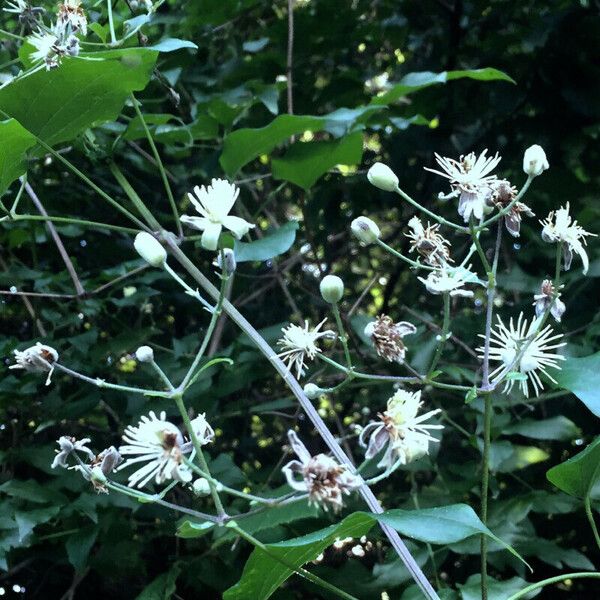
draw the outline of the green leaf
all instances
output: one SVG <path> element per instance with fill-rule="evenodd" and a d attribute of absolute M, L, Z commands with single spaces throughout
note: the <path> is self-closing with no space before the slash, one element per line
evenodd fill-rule
<path fill-rule="evenodd" d="M 186 48 L 197 49 L 198 47 L 196 44 L 188 40 L 184 40 L 175 38 L 167 38 L 152 46 L 148 47 L 148 49 L 153 50 L 164 53 L 172 52 L 181 49 Z"/>
<path fill-rule="evenodd" d="M 372 100 L 370 104 L 389 104 L 394 102 L 400 98 L 428 87 L 435 85 L 443 84 L 450 81 L 462 78 L 468 78 L 481 81 L 486 81 L 503 80 L 514 84 L 516 82 L 503 72 L 493 68 L 485 68 L 483 69 L 448 71 L 438 73 L 430 72 L 418 72 L 410 73 L 403 77 L 401 81 L 396 84 L 392 84 L 390 89 Z"/>
<path fill-rule="evenodd" d="M 24 480 L 10 479 L 0 486 L 0 492 L 10 496 L 26 500 L 35 503 L 50 503 L 63 506 L 67 503 L 67 498 L 61 493 L 51 489 L 47 486 L 42 485 L 33 480 Z"/>
<path fill-rule="evenodd" d="M 488 577 L 488 600 L 505 600 L 511 595 L 527 587 L 528 583 L 524 580 L 518 577 L 514 577 L 508 580 L 500 581 Z M 478 574 L 469 577 L 465 584 L 457 586 L 461 593 L 462 600 L 481 600 L 481 576 Z M 532 598 L 541 592 L 541 588 L 523 597 L 526 599 Z"/>
<path fill-rule="evenodd" d="M 0 195 L 2 195 L 14 180 L 25 173 L 27 169 L 26 160 L 26 151 L 36 143 L 35 137 L 30 134 L 19 122 L 14 119 L 9 119 L 0 122 Z"/>
<path fill-rule="evenodd" d="M 98 528 L 93 525 L 88 527 L 81 529 L 75 534 L 69 537 L 65 545 L 69 561 L 73 566 L 77 572 L 81 572 L 87 562 L 89 554 L 96 540 Z"/>
<path fill-rule="evenodd" d="M 195 538 L 202 537 L 209 533 L 214 529 L 216 524 L 210 521 L 198 522 L 188 520 L 184 520 L 177 529 L 177 536 L 183 538 Z"/>
<path fill-rule="evenodd" d="M 595 485 L 600 479 L 600 437 L 598 437 L 583 451 L 578 454 L 574 457 L 550 469 L 547 473 L 547 478 L 553 485 L 570 495 L 583 499 L 591 496 Z"/>
<path fill-rule="evenodd" d="M 181 572 L 181 566 L 177 563 L 175 563 L 168 572 L 162 574 L 152 581 L 134 600 L 170 600 L 176 592 L 176 581 Z"/>
<path fill-rule="evenodd" d="M 561 365 L 562 369 L 555 375 L 555 377 L 559 386 L 570 391 L 580 399 L 595 416 L 600 417 L 600 387 L 598 384 L 598 373 L 600 370 L 600 351 L 594 354 L 583 358 L 575 358 L 569 357 Z"/>
<path fill-rule="evenodd" d="M 315 131 L 321 130 L 323 126 L 323 119 L 318 117 L 285 114 L 277 117 L 268 125 L 262 128 L 256 129 L 245 128 L 234 131 L 225 137 L 223 147 L 223 152 L 220 158 L 220 164 L 228 175 L 233 175 L 243 166 L 258 156 L 269 152 L 279 144 L 292 136 L 308 130 Z"/>
<path fill-rule="evenodd" d="M 301 143 L 294 144 L 281 159 L 273 159 L 272 164 L 273 178 L 292 182 L 306 190 L 310 189 L 318 179 L 330 169 L 339 164 L 348 165 L 359 164 L 362 158 L 363 142 L 362 132 L 356 132 L 338 140 Z"/>
<path fill-rule="evenodd" d="M 29 511 L 17 511 L 15 514 L 15 520 L 18 526 L 19 532 L 19 541 L 22 542 L 33 530 L 37 525 L 45 523 L 56 516 L 60 510 L 60 506 L 51 506 Z"/>
<path fill-rule="evenodd" d="M 258 261 L 264 261 L 285 253 L 291 247 L 295 240 L 297 230 L 299 226 L 297 221 L 290 221 L 268 233 L 261 239 L 248 243 L 235 241 L 234 248 L 235 257 L 237 262 Z"/>
<path fill-rule="evenodd" d="M 525 419 L 503 429 L 503 433 L 508 435 L 517 434 L 534 439 L 543 440 L 570 440 L 575 438 L 581 433 L 579 428 L 570 420 L 564 416 L 560 415 L 555 417 L 543 420 Z"/>
<path fill-rule="evenodd" d="M 15 80 L 0 90 L 0 109 L 9 116 L 18 120 L 24 128 L 51 145 L 71 140 L 84 130 L 97 124 L 116 119 L 130 93 L 144 89 L 151 75 L 158 53 L 144 48 L 131 48 L 122 50 L 113 50 L 85 55 L 75 58 L 64 58 L 60 67 L 49 71 L 43 70 L 26 77 Z"/>

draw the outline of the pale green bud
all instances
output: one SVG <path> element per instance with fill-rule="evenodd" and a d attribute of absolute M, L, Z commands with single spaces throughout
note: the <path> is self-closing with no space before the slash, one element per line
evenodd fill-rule
<path fill-rule="evenodd" d="M 523 169 L 526 174 L 535 177 L 540 175 L 545 170 L 549 169 L 549 164 L 545 153 L 542 147 L 538 145 L 533 145 L 525 151 L 523 161 Z"/>
<path fill-rule="evenodd" d="M 142 346 L 137 349 L 135 353 L 136 359 L 140 362 L 145 363 L 154 361 L 154 356 L 153 349 L 148 346 Z"/>
<path fill-rule="evenodd" d="M 166 251 L 160 243 L 150 234 L 146 232 L 141 232 L 137 234 L 134 242 L 134 246 L 139 255 L 149 264 L 154 267 L 163 268 L 167 259 L 167 255 Z"/>
<path fill-rule="evenodd" d="M 322 296 L 325 301 L 331 304 L 335 304 L 341 300 L 344 292 L 344 285 L 343 281 L 340 277 L 333 275 L 327 275 L 320 281 L 320 291 Z"/>
<path fill-rule="evenodd" d="M 318 386 L 312 383 L 309 383 L 304 386 L 303 390 L 305 395 L 310 399 L 315 399 L 319 397 L 324 391 Z"/>
<path fill-rule="evenodd" d="M 211 492 L 209 483 L 206 478 L 201 477 L 195 480 L 192 485 L 193 493 L 197 496 L 208 496 Z"/>
<path fill-rule="evenodd" d="M 359 240 L 365 244 L 369 244 L 374 242 L 380 237 L 381 233 L 379 228 L 376 223 L 367 217 L 362 216 L 353 220 L 351 224 L 351 229 L 353 233 Z"/>
<path fill-rule="evenodd" d="M 399 179 L 389 167 L 383 163 L 377 162 L 368 170 L 367 177 L 370 183 L 381 190 L 392 192 L 397 190 L 399 182 Z"/>

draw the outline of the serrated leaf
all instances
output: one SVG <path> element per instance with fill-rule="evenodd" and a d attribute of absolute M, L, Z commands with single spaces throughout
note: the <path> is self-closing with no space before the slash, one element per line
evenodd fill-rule
<path fill-rule="evenodd" d="M 36 141 L 34 136 L 29 133 L 16 119 L 9 119 L 4 121 L 0 122 L 0 195 L 2 195 L 14 180 L 24 174 L 27 168 L 26 161 L 26 153 L 28 149 L 35 145 Z"/>
<path fill-rule="evenodd" d="M 363 142 L 362 132 L 356 132 L 338 140 L 311 142 L 294 144 L 283 157 L 272 161 L 273 178 L 289 181 L 307 190 L 325 173 L 338 164 L 353 165 L 360 163 L 362 158 Z"/>
<path fill-rule="evenodd" d="M 595 416 L 600 417 L 600 387 L 598 384 L 598 373 L 600 370 L 600 351 L 595 354 L 581 358 L 568 357 L 561 365 L 561 370 L 555 374 L 555 378 L 559 386 L 570 391 L 580 399 Z"/>
<path fill-rule="evenodd" d="M 258 261 L 268 260 L 287 252 L 295 241 L 296 233 L 299 226 L 297 221 L 290 221 L 280 227 L 269 232 L 262 238 L 249 243 L 241 242 L 235 239 L 234 248 L 235 257 L 237 262 Z"/>
<path fill-rule="evenodd" d="M 546 474 L 549 481 L 558 488 L 566 493 L 579 498 L 584 499 L 593 495 L 595 485 L 600 479 L 600 437 L 598 437 L 584 450 L 572 458 L 550 469 Z"/>

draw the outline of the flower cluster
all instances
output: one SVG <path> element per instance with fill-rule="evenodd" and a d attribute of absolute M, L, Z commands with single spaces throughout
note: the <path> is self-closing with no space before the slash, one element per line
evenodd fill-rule
<path fill-rule="evenodd" d="M 341 465 L 325 454 L 319 454 L 312 456 L 293 430 L 289 430 L 288 435 L 289 443 L 299 460 L 293 460 L 287 463 L 282 470 L 291 488 L 297 491 L 308 493 L 310 503 L 323 507 L 326 511 L 331 507 L 335 513 L 343 507 L 343 496 L 348 495 L 362 485 L 362 481 L 359 477 L 351 473 L 345 465 Z"/>

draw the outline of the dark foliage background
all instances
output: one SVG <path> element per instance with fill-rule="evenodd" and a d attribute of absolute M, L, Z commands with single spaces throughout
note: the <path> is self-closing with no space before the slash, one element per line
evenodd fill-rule
<path fill-rule="evenodd" d="M 273 178 L 268 156 L 249 162 L 237 176 L 244 210 L 265 230 L 294 218 L 302 223 L 289 253 L 266 262 L 240 264 L 231 299 L 273 343 L 283 323 L 301 317 L 316 322 L 328 313 L 318 293 L 319 276 L 330 271 L 342 275 L 347 286 L 343 314 L 375 280 L 349 322 L 353 346 L 375 372 L 387 372 L 359 338 L 366 316 L 382 312 L 420 324 L 417 338 L 410 341 L 409 358 L 416 370 L 429 363 L 435 337 L 416 314 L 440 324 L 440 302 L 426 294 L 411 272 L 374 248 L 361 248 L 349 235 L 350 220 L 364 213 L 382 224 L 385 241 L 400 246 L 413 208 L 367 184 L 364 168 L 381 158 L 399 175 L 401 186 L 431 209 L 454 213 L 435 200 L 441 183 L 421 167 L 433 165 L 433 151 L 449 157 L 486 148 L 503 156 L 499 171 L 517 185 L 523 183 L 522 150 L 534 143 L 543 145 L 552 167 L 532 185 L 527 201 L 539 218 L 568 201 L 584 228 L 599 232 L 600 26 L 597 2 L 475 1 L 313 0 L 296 5 L 293 62 L 293 101 L 295 114 L 318 115 L 367 104 L 374 93 L 364 84 L 385 72 L 392 83 L 411 72 L 495 67 L 517 82 L 458 80 L 410 94 L 370 120 L 364 132 L 364 153 L 357 171 L 327 173 L 308 190 Z M 47 389 L 40 378 L 5 369 L 0 384 L 0 555 L 5 557 L 0 583 L 8 598 L 169 598 L 217 598 L 239 579 L 249 549 L 243 544 L 206 537 L 191 541 L 173 537 L 179 518 L 168 510 L 115 496 L 97 496 L 77 474 L 50 470 L 56 438 L 64 434 L 93 438 L 96 450 L 118 442 L 125 426 L 150 409 L 164 410 L 177 421 L 175 406 L 86 387 L 57 373 Z M 160 55 L 159 72 L 141 96 L 146 113 L 172 114 L 172 126 L 194 123 L 193 143 L 182 132 L 157 135 L 179 205 L 189 212 L 184 192 L 223 174 L 219 160 L 228 131 L 242 127 L 262 127 L 287 110 L 285 84 L 288 27 L 286 3 L 257 0 L 166 2 L 145 31 L 152 42 L 166 36 L 193 40 L 199 50 Z M 59 349 L 63 363 L 108 380 L 145 386 L 149 374 L 130 357 L 138 344 L 151 342 L 164 368 L 177 379 L 184 375 L 208 319 L 162 272 L 142 268 L 126 234 L 57 225 L 86 290 L 99 290 L 79 299 L 2 296 L 0 352 L 7 367 L 18 343 L 41 338 Z M 580 451 L 598 432 L 597 420 L 576 396 L 564 393 L 524 404 L 516 394 L 496 404 L 490 527 L 529 559 L 534 575 L 503 551 L 491 552 L 491 576 L 504 580 L 517 576 L 536 580 L 569 570 L 592 570 L 599 559 L 580 503 L 553 490 L 545 476 L 547 469 Z M 297 422 L 313 450 L 324 450 L 287 392 L 259 354 L 231 323 L 221 322 L 210 353 L 235 359 L 235 367 L 212 368 L 194 386 L 190 404 L 219 429 L 212 453 L 212 468 L 227 482 L 259 491 L 282 484 L 285 430 Z M 466 502 L 478 507 L 480 404 L 465 405 L 463 397 L 425 390 L 430 408 L 443 407 L 449 418 L 440 450 L 431 462 L 400 471 L 376 488 L 384 506 L 412 508 L 416 491 L 421 507 Z M 171 219 L 156 169 L 146 160 L 143 134 L 115 144 L 115 126 L 101 126 L 81 137 L 69 149 L 68 157 L 113 195 L 123 197 L 106 166 L 107 156 L 114 156 L 136 189 L 164 223 Z M 0 288 L 72 294 L 72 284 L 43 223 L 1 223 Z M 501 258 L 501 308 L 507 315 L 530 310 L 532 292 L 553 268 L 553 248 L 541 241 L 537 219 L 526 220 L 519 240 L 505 238 Z M 410 578 L 374 532 L 375 549 L 359 561 L 332 549 L 314 572 L 364 598 L 400 597 Z M 565 276 L 567 354 L 584 357 L 598 351 L 600 252 L 592 238 L 589 275 L 583 278 L 579 263 Z M 123 224 L 119 217 L 54 160 L 41 158 L 29 163 L 29 178 L 50 213 Z M 354 423 L 365 424 L 383 405 L 391 390 L 354 384 L 345 393 L 320 402 L 320 411 L 335 432 Z M 455 589 L 480 569 L 477 540 L 437 551 L 436 564 L 444 584 Z M 483 324 L 480 298 L 454 305 L 452 331 L 474 348 Z M 258 537 L 269 542 L 296 536 L 332 522 L 330 517 L 310 511 L 298 519 L 263 530 Z M 507 433 L 517 422 L 565 416 L 574 424 L 548 440 Z M 540 598 L 593 598 L 600 589 L 584 579 L 545 590 Z M 468 382 L 474 359 L 454 345 L 445 358 L 457 382 Z M 296 577 L 275 598 L 316 598 L 317 591 Z M 212 273 L 209 254 L 189 241 L 185 246 L 204 273 Z M 424 546 L 412 545 L 429 575 L 433 572 Z M 335 383 L 335 375 L 312 370 L 315 381 Z M 467 241 L 453 237 L 454 252 L 466 249 Z M 4 42 L 0 57 L 11 60 L 10 42 Z M 102 285 L 134 270 L 133 274 L 106 289 Z M 199 510 L 209 510 L 209 500 L 192 500 Z M 134 115 L 127 106 L 119 123 L 126 124 Z M 270 154 L 274 159 L 285 154 L 286 142 Z M 118 20 L 127 15 L 126 6 L 117 1 Z M 18 187 L 14 183 L 5 200 L 10 204 Z M 176 106 L 165 80 L 181 98 Z M 25 199 L 20 210 L 36 213 Z M 4 13 L 4 30 L 15 26 Z M 174 492 L 177 501 L 191 502 L 187 496 Z M 349 508 L 364 508 L 356 498 Z M 331 139 L 321 131 L 314 139 Z"/>

